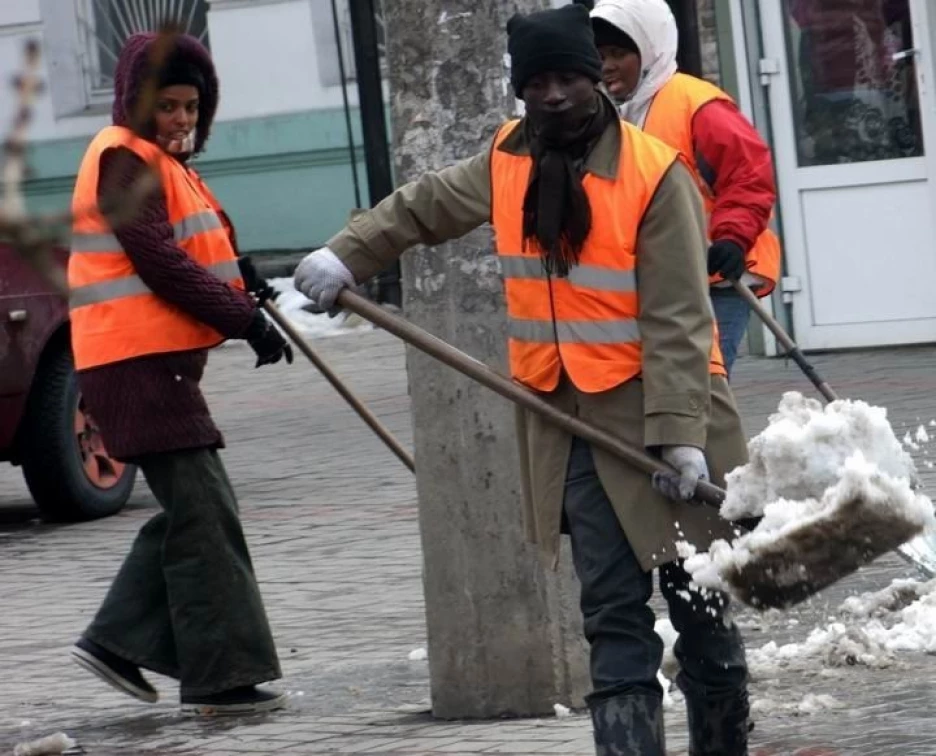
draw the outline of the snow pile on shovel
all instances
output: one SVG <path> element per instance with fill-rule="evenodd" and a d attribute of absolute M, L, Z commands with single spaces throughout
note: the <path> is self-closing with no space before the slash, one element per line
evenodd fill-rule
<path fill-rule="evenodd" d="M 727 496 L 720 513 L 727 520 L 763 517 L 755 529 L 729 542 L 717 540 L 705 554 L 685 542 L 677 544 L 697 587 L 729 591 L 745 603 L 758 607 L 784 607 L 797 603 L 882 554 L 896 548 L 936 523 L 931 500 L 912 489 L 917 478 L 913 462 L 894 434 L 883 409 L 859 401 L 839 400 L 824 407 L 818 402 L 793 391 L 784 395 L 767 428 L 748 443 L 750 462 L 727 475 Z"/>

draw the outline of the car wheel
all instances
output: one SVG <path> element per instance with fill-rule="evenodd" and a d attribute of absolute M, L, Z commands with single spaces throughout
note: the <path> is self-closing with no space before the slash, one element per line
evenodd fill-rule
<path fill-rule="evenodd" d="M 70 350 L 66 345 L 52 350 L 44 356 L 35 376 L 25 415 L 22 421 L 22 463 L 25 480 L 43 519 L 50 521 L 71 521 L 88 520 L 112 515 L 124 507 L 134 486 L 136 467 L 113 460 L 107 453 L 99 431 L 81 397 Z"/>

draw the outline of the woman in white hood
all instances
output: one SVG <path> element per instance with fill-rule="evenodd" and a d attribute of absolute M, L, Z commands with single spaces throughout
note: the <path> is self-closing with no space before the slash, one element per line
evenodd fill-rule
<path fill-rule="evenodd" d="M 708 253 L 712 301 L 718 323 L 722 351 L 729 373 L 750 318 L 750 308 L 729 282 L 740 279 L 762 297 L 771 293 L 780 275 L 780 248 L 778 238 L 768 227 L 776 196 L 770 149 L 725 92 L 703 80 L 677 72 L 678 31 L 673 14 L 664 0 L 597 0 L 591 14 L 597 43 L 603 58 L 603 79 L 623 118 L 683 152 L 696 176 L 709 216 L 710 247 Z"/>

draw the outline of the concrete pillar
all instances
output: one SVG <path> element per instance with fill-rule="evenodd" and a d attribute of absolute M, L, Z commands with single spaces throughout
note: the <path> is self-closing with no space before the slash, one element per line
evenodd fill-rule
<path fill-rule="evenodd" d="M 480 718 L 551 713 L 554 703 L 579 706 L 588 687 L 586 658 L 577 605 L 578 592 L 566 559 L 558 575 L 543 568 L 535 549 L 524 542 L 513 409 L 508 402 L 411 348 L 407 358 L 413 409 L 433 713 L 440 718 Z M 505 65 L 507 19 L 517 10 L 527 11 L 547 6 L 547 0 L 398 0 L 384 3 L 389 70 L 393 147 L 398 184 L 487 149 L 497 126 L 516 111 Z M 455 242 L 408 252 L 403 259 L 404 311 L 413 322 L 499 370 L 506 371 L 506 325 L 502 285 L 489 227 L 484 227 Z"/>

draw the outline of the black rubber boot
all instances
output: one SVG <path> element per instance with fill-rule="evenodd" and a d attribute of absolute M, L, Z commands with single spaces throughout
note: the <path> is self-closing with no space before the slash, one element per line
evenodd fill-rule
<path fill-rule="evenodd" d="M 649 693 L 639 693 L 613 697 L 590 704 L 597 756 L 666 756 L 662 700 L 660 696 Z"/>
<path fill-rule="evenodd" d="M 739 693 L 719 698 L 694 699 L 687 696 L 686 701 L 690 739 L 689 756 L 747 756 L 750 712 L 748 692 L 744 690 Z"/>

